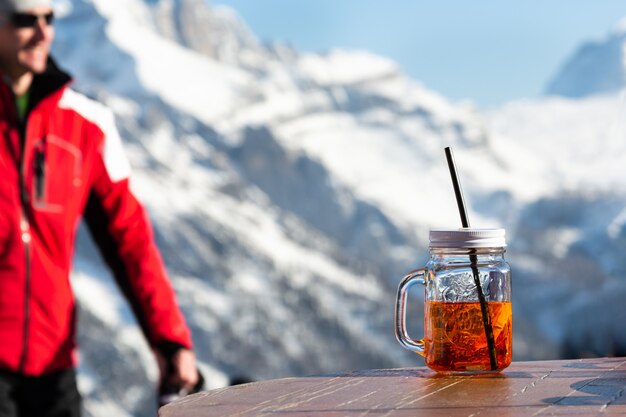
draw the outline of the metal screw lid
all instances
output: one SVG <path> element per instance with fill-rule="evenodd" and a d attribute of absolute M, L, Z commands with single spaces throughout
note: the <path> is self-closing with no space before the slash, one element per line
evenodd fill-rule
<path fill-rule="evenodd" d="M 464 228 L 462 229 L 435 229 L 430 231 L 429 239 L 430 241 L 430 248 L 481 248 L 506 247 L 505 233 L 505 229 L 476 229 Z"/>

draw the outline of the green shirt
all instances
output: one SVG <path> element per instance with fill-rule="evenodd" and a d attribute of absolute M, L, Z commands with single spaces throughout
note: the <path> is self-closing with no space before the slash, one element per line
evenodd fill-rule
<path fill-rule="evenodd" d="M 17 114 L 20 121 L 24 119 L 28 106 L 29 96 L 29 92 L 26 92 L 26 93 L 20 96 L 16 96 L 16 104 Z"/>

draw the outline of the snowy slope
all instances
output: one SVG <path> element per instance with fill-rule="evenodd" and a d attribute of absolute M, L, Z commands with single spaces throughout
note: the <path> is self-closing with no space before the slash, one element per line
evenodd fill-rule
<path fill-rule="evenodd" d="M 512 103 L 483 116 L 470 105 L 453 103 L 402 74 L 395 63 L 364 51 L 333 50 L 323 55 L 303 54 L 283 45 L 261 45 L 231 9 L 207 7 L 202 0 L 67 0 L 58 26 L 54 54 L 75 76 L 75 87 L 113 108 L 134 170 L 133 187 L 148 207 L 169 272 L 193 332 L 200 363 L 212 387 L 224 386 L 234 376 L 264 378 L 336 372 L 345 369 L 418 365 L 421 361 L 395 343 L 392 324 L 395 288 L 402 273 L 426 261 L 427 231 L 435 227 L 457 227 L 459 220 L 442 149 L 453 145 L 475 226 L 505 226 L 510 244 L 508 256 L 515 272 L 515 354 L 517 359 L 548 358 L 589 353 L 610 354 L 626 344 L 612 317 L 625 317 L 618 300 L 625 292 L 621 252 L 626 247 L 624 170 L 620 160 L 625 141 L 623 100 L 615 94 L 576 101 L 561 98 Z M 155 368 L 150 353 L 130 313 L 85 234 L 81 230 L 72 281 L 80 303 L 81 382 L 87 415 L 154 415 Z M 601 334 L 593 347 L 583 346 L 594 332 Z M 590 319 L 585 312 L 607 306 Z M 415 319 L 414 335 L 421 333 L 420 319 Z"/>
<path fill-rule="evenodd" d="M 597 96 L 581 101 L 556 99 L 511 103 L 490 115 L 489 128 L 495 143 L 501 143 L 499 158 L 525 180 L 525 186 L 539 191 L 536 199 L 516 209 L 514 225 L 509 229 L 515 238 L 509 251 L 521 262 L 517 277 L 527 287 L 517 292 L 519 305 L 527 318 L 541 327 L 549 338 L 561 342 L 560 354 L 569 357 L 584 355 L 613 355 L 626 353 L 626 340 L 623 328 L 626 312 L 622 300 L 626 293 L 626 284 L 623 254 L 626 241 L 626 183 L 626 166 L 623 161 L 626 148 L 625 111 L 623 97 L 619 95 Z"/>

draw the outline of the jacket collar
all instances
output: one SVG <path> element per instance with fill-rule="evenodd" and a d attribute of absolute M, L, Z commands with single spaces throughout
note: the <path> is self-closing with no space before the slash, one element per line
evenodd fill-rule
<path fill-rule="evenodd" d="M 40 103 L 41 101 L 50 96 L 68 84 L 72 80 L 69 74 L 59 68 L 52 57 L 48 57 L 46 69 L 43 73 L 34 75 L 32 83 L 29 89 L 29 102 L 27 112 L 28 113 Z M 0 73 L 2 88 L 10 89 L 6 82 L 4 74 Z"/>
<path fill-rule="evenodd" d="M 52 57 L 48 57 L 46 71 L 40 74 L 35 74 L 33 81 L 29 90 L 30 97 L 29 98 L 28 113 L 43 100 L 68 84 L 71 80 L 71 76 L 58 67 Z"/>

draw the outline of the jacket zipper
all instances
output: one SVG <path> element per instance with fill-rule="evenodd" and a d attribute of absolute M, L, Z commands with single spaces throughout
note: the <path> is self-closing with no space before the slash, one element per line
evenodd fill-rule
<path fill-rule="evenodd" d="M 31 275 L 31 244 L 32 238 L 31 229 L 28 217 L 28 213 L 29 199 L 26 188 L 25 173 L 26 168 L 25 164 L 26 144 L 26 119 L 20 125 L 21 153 L 19 167 L 19 184 L 20 190 L 21 212 L 20 229 L 22 242 L 24 246 L 25 260 L 25 284 L 23 337 L 23 348 L 19 368 L 23 375 L 26 365 L 28 352 L 30 309 Z"/>
<path fill-rule="evenodd" d="M 23 349 L 20 361 L 20 372 L 23 373 L 26 365 L 28 346 L 29 334 L 30 308 L 29 301 L 30 303 L 31 259 L 31 239 L 30 226 L 24 208 L 22 211 L 22 218 L 20 223 L 21 233 L 21 238 L 24 246 L 25 254 L 25 299 L 24 314 L 23 337 Z"/>

